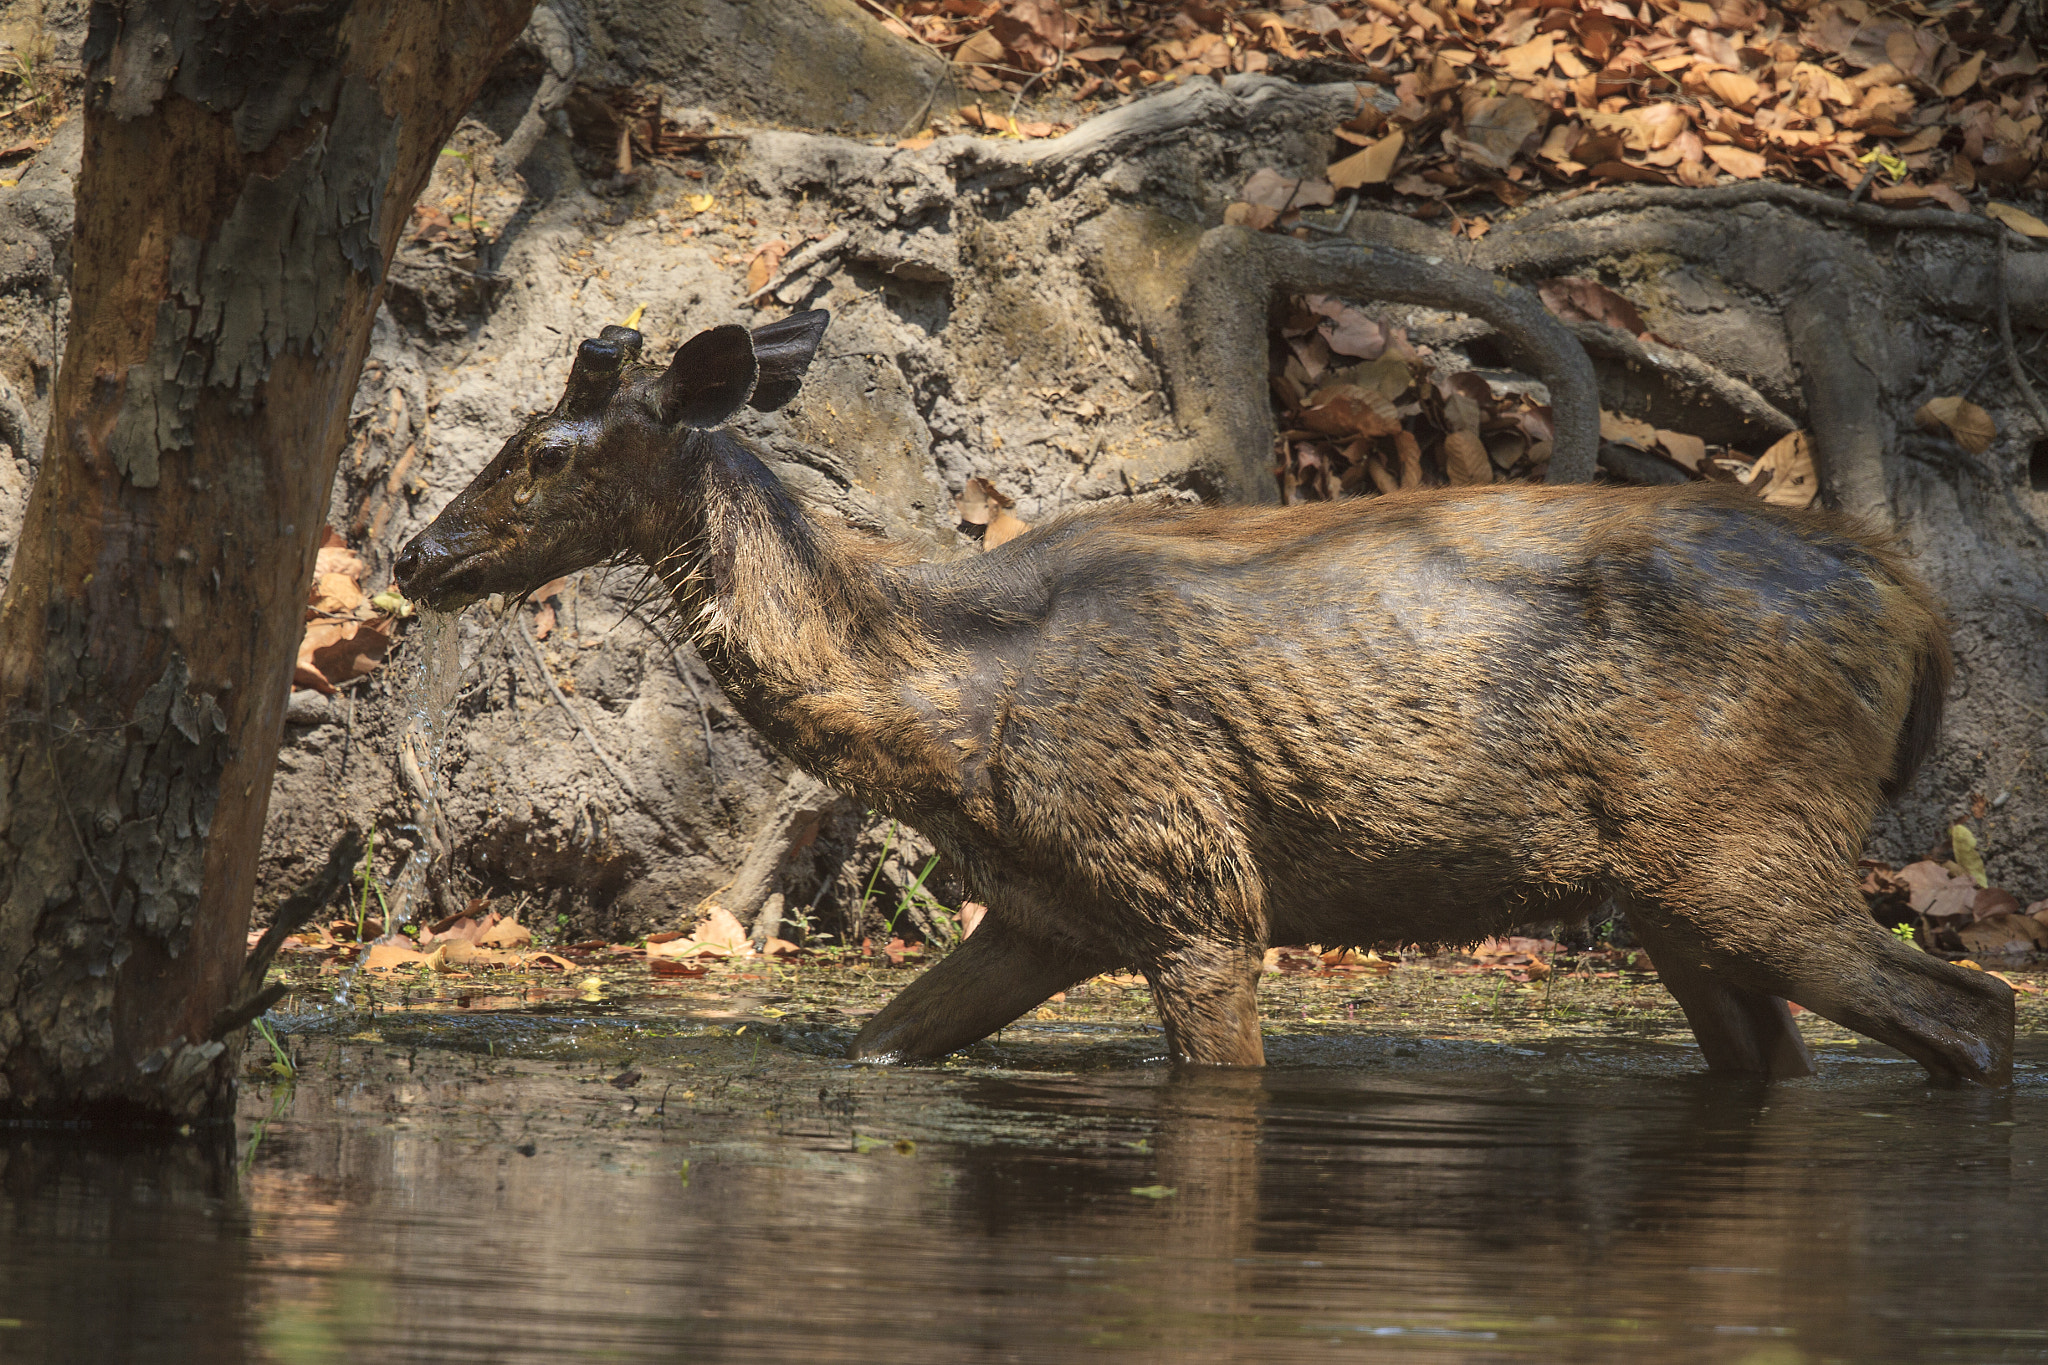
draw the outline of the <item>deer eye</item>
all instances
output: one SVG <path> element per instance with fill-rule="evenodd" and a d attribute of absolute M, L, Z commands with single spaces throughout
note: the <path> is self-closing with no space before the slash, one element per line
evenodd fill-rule
<path fill-rule="evenodd" d="M 551 473 L 561 469 L 567 461 L 569 453 L 568 448 L 561 446 L 544 446 L 534 455 L 534 467 L 540 472 Z"/>

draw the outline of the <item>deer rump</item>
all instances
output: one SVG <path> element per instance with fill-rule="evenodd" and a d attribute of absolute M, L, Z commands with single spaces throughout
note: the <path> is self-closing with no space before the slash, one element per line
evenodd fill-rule
<path fill-rule="evenodd" d="M 1467 942 L 1515 924 L 1580 916 L 1613 898 L 1685 1011 L 1711 1069 L 1776 1077 L 1812 1070 L 1787 999 L 1905 1051 L 1941 1082 L 2010 1080 L 2014 1011 L 2008 987 L 1902 944 L 1870 917 L 1850 873 L 1877 802 L 1906 784 L 1932 744 L 1951 661 L 1936 604 L 1885 542 L 1824 511 L 1784 512 L 1726 487 L 1503 486 L 1414 492 L 1288 509 L 1126 507 L 1073 514 L 964 564 L 916 564 L 811 519 L 749 448 L 716 428 L 744 403 L 770 410 L 793 397 L 827 324 L 815 311 L 755 329 L 716 327 L 685 343 L 664 371 L 639 364 L 640 334 L 618 327 L 583 345 L 559 408 L 531 420 L 398 559 L 407 592 L 447 608 L 618 557 L 639 559 L 670 589 L 674 614 L 741 713 L 794 763 L 928 834 L 990 909 L 976 931 L 869 1020 L 850 1049 L 858 1058 L 927 1060 L 979 1040 L 1057 992 L 1099 973 L 1135 965 L 1149 979 L 1171 1057 L 1200 1064 L 1259 1064 L 1264 1054 L 1255 996 L 1267 945 Z"/>

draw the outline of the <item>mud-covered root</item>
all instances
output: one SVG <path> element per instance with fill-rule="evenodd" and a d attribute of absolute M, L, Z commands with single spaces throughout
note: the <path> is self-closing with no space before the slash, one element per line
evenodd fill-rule
<path fill-rule="evenodd" d="M 851 1059 L 884 1062 L 930 1061 L 982 1039 L 1053 996 L 1119 964 L 1029 936 L 1011 927 L 995 905 L 970 937 L 904 989 L 862 1029 L 849 1049 Z"/>
<path fill-rule="evenodd" d="M 1178 418 L 1205 448 L 1201 460 L 1226 474 L 1225 483 L 1256 497 L 1269 495 L 1273 426 L 1267 385 L 1269 315 L 1290 295 L 1325 292 L 1356 300 L 1405 303 L 1464 313 L 1492 325 L 1508 353 L 1547 384 L 1557 426 L 1548 482 L 1591 482 L 1598 454 L 1600 400 L 1596 373 L 1577 336 L 1550 314 L 1536 295 L 1498 275 L 1388 246 L 1345 239 L 1318 244 L 1226 226 L 1209 230 L 1181 260 L 1171 315 L 1153 319 Z"/>

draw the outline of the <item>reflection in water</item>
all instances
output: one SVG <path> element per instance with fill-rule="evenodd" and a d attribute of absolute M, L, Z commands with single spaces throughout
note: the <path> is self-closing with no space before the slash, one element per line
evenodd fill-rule
<path fill-rule="evenodd" d="M 105 1361 L 1054 1361 L 1096 1356 L 1163 1362 L 1377 1359 L 1592 1361 L 2038 1360 L 2048 1356 L 2048 1306 L 2039 1280 L 2048 1207 L 2048 1086 L 2032 1068 L 2009 1096 L 1929 1092 L 1911 1064 L 1835 1056 L 1819 1080 L 1764 1087 L 1708 1081 L 1682 1051 L 1618 1045 L 1552 1057 L 1481 1044 L 1274 1039 L 1272 1070 L 1183 1074 L 1017 1045 L 994 1065 L 891 1072 L 795 1054 L 722 1032 L 655 1037 L 562 1019 L 508 1062 L 498 1034 L 447 1046 L 319 1039 L 297 1093 L 246 1096 L 239 1150 L 90 1148 L 50 1132 L 0 1130 L 0 1360 Z M 603 1083 L 624 1051 L 645 1075 L 629 1092 Z"/>

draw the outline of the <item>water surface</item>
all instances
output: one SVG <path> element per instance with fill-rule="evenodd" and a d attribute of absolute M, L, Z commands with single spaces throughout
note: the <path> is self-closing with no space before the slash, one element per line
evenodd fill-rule
<path fill-rule="evenodd" d="M 13 1361 L 1316 1361 L 2011 1361 L 2048 1359 L 2048 1045 L 2031 1038 L 2012 1093 L 1929 1091 L 1917 1066 L 1862 1048 L 1825 1051 L 1820 1078 L 1765 1087 L 1708 1080 L 1691 1048 L 1635 1039 L 1520 1046 L 1376 1032 L 1270 1037 L 1266 1072 L 1173 1073 L 1143 1031 L 1027 1025 L 965 1061 L 929 1070 L 856 1067 L 822 1054 L 844 1039 L 755 1024 L 632 1019 L 566 1002 L 546 1015 L 388 1016 L 354 1038 L 339 1028 L 292 1038 L 304 1070 L 297 1086 L 250 1084 L 233 1140 L 141 1144 L 114 1134 L 0 1130 L 0 1360 Z"/>

